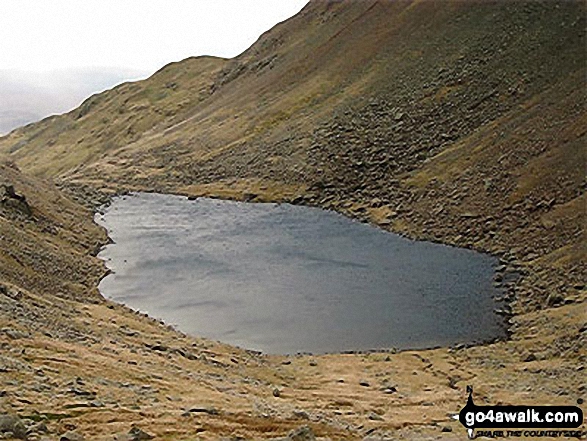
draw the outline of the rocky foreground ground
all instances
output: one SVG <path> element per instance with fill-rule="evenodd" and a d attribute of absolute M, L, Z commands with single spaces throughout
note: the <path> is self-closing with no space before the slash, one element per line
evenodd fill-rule
<path fill-rule="evenodd" d="M 32 440 L 51 439 L 147 439 L 145 433 L 160 439 L 241 439 L 278 438 L 290 435 L 289 439 L 381 439 L 463 439 L 464 429 L 450 417 L 462 408 L 466 399 L 465 386 L 474 384 L 476 403 L 574 404 L 584 396 L 585 300 L 580 294 L 550 300 L 549 308 L 523 313 L 512 311 L 511 340 L 478 346 L 416 351 L 309 356 L 269 356 L 185 335 L 128 308 L 103 300 L 95 287 L 105 272 L 104 264 L 93 256 L 107 237 L 92 221 L 92 211 L 66 197 L 50 183 L 24 177 L 14 165 L 3 165 L 1 177 L 15 189 L 6 189 L 0 206 L 3 258 L 0 293 L 0 371 L 1 430 L 5 436 Z M 77 191 L 77 195 L 93 203 L 101 202 L 101 194 Z M 504 259 L 500 274 L 506 276 L 512 259 Z M 580 293 L 585 289 L 577 284 L 568 291 Z M 532 273 L 523 269 L 522 283 Z M 509 294 L 516 287 L 507 285 Z"/>

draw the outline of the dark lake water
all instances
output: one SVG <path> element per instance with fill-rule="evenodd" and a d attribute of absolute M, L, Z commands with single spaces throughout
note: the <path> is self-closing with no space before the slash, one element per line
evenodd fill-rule
<path fill-rule="evenodd" d="M 493 312 L 496 304 L 492 297 L 499 293 L 493 286 L 495 258 L 468 250 L 409 240 L 325 210 L 288 205 L 243 203 L 208 199 L 190 201 L 183 197 L 151 194 L 138 194 L 115 199 L 104 215 L 97 215 L 98 222 L 105 226 L 114 242 L 99 253 L 113 273 L 101 281 L 100 289 L 104 296 L 160 318 L 184 332 L 270 353 L 325 352 L 387 348 L 421 348 L 484 340 L 504 335 L 502 319 Z"/>

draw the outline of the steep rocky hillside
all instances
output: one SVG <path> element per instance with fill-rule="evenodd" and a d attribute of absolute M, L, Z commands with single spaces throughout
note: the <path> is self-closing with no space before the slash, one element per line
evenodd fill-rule
<path fill-rule="evenodd" d="M 268 437 L 281 435 L 304 423 L 322 436 L 348 439 L 387 435 L 421 439 L 437 436 L 463 438 L 447 415 L 463 406 L 465 384 L 473 383 L 485 402 L 572 403 L 586 393 L 581 377 L 586 350 L 585 146 L 587 142 L 585 3 L 576 1 L 312 1 L 296 16 L 266 33 L 246 52 L 233 60 L 199 57 L 166 66 L 148 80 L 122 85 L 91 98 L 73 112 L 19 129 L 0 139 L 0 154 L 29 174 L 56 181 L 62 192 L 46 181 L 22 175 L 13 164 L 0 169 L 6 188 L 0 209 L 2 327 L 0 368 L 10 373 L 0 379 L 0 406 L 11 413 L 46 415 L 51 431 L 62 432 L 72 426 L 94 437 L 128 431 L 132 422 L 168 439 L 197 434 L 210 440 L 222 436 Z M 506 290 L 511 340 L 478 347 L 388 354 L 280 358 L 266 357 L 181 335 L 122 307 L 103 302 L 95 288 L 104 266 L 91 255 L 106 237 L 91 221 L 91 208 L 107 194 L 128 189 L 258 200 L 278 200 L 331 208 L 406 235 L 491 252 L 504 263 L 495 281 Z M 64 322 L 74 330 L 58 332 Z"/>
<path fill-rule="evenodd" d="M 88 184 L 96 188 L 151 190 L 265 200 L 285 200 L 333 208 L 413 236 L 487 250 L 514 262 L 535 265 L 530 285 L 519 289 L 520 301 L 533 310 L 577 294 L 585 260 L 581 237 L 584 218 L 586 115 L 585 5 L 581 2 L 496 2 L 312 1 L 300 14 L 266 33 L 247 52 L 232 60 L 197 57 L 167 66 L 146 81 L 124 85 L 92 97 L 75 111 L 20 129 L 0 140 L 0 151 L 27 171 L 64 181 L 67 185 Z"/>
<path fill-rule="evenodd" d="M 175 186 L 225 179 L 267 178 L 296 184 L 314 182 L 319 164 L 310 163 L 316 148 L 324 153 L 363 153 L 367 170 L 391 156 L 384 170 L 388 179 L 418 166 L 424 160 L 481 127 L 498 119 L 557 83 L 573 84 L 579 93 L 584 62 L 584 9 L 580 2 L 408 2 L 377 1 L 347 2 L 313 1 L 296 17 L 268 32 L 244 54 L 233 60 L 196 58 L 169 65 L 146 81 L 126 84 L 88 99 L 79 109 L 17 131 L 2 140 L 0 148 L 28 170 L 49 176 L 74 177 L 111 176 L 131 185 L 163 181 Z M 346 157 L 329 160 L 336 166 L 348 166 Z M 330 166 L 322 172 L 330 172 L 342 179 Z M 364 151 L 377 146 L 378 152 Z"/>
<path fill-rule="evenodd" d="M 0 220 L 2 235 L 0 235 L 0 280 L 27 289 L 35 289 L 62 298 L 97 301 L 102 298 L 95 286 L 105 272 L 98 258 L 92 258 L 91 254 L 97 251 L 106 240 L 106 235 L 92 220 L 92 213 L 69 200 L 50 183 L 37 180 L 33 181 L 23 176 L 14 164 L 2 164 L 0 168 Z"/>

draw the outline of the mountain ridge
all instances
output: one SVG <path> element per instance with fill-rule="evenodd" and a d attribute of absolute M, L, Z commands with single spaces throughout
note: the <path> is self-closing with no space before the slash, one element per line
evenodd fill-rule
<path fill-rule="evenodd" d="M 42 120 L 47 116 L 60 114 L 78 107 L 83 100 L 88 94 L 104 90 L 122 82 L 146 76 L 146 72 L 131 69 L 117 68 L 76 68 L 42 71 L 30 71 L 14 69 L 0 70 L 0 101 L 2 108 L 0 112 L 0 133 L 7 134 L 18 127 Z"/>

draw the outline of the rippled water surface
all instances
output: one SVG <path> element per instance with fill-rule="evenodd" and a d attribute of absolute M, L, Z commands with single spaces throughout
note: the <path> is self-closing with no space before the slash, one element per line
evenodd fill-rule
<path fill-rule="evenodd" d="M 98 222 L 106 226 L 115 244 L 107 246 L 100 254 L 113 273 L 101 281 L 100 290 L 107 297 L 158 317 L 188 333 L 270 353 L 323 352 L 385 348 L 421 348 L 487 339 L 503 335 L 502 320 L 492 312 L 496 305 L 492 297 L 497 294 L 492 282 L 495 259 L 472 251 L 410 240 L 323 210 L 289 205 L 243 203 L 208 199 L 188 200 L 184 197 L 152 194 L 140 194 L 116 199 L 103 215 L 97 215 Z"/>

